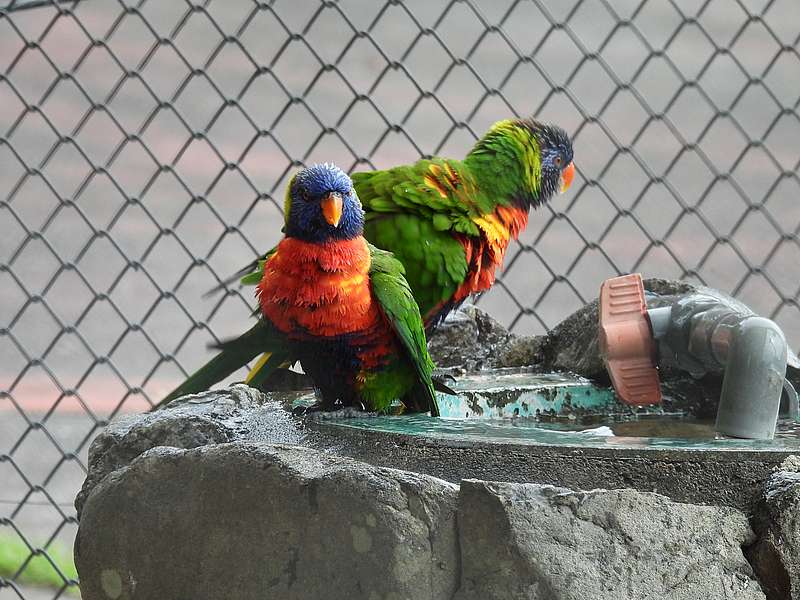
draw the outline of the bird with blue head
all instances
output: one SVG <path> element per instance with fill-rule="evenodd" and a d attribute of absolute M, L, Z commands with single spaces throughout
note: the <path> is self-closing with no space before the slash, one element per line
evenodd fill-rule
<path fill-rule="evenodd" d="M 313 166 L 298 173 L 290 183 L 284 207 L 286 223 L 284 231 L 288 236 L 312 242 L 322 242 L 333 239 L 351 239 L 363 233 L 364 213 L 349 176 L 333 164 L 322 164 Z"/>
<path fill-rule="evenodd" d="M 575 175 L 573 144 L 569 136 L 561 127 L 531 118 L 498 120 L 476 143 L 463 160 L 434 157 L 384 170 L 357 172 L 351 176 L 365 211 L 364 235 L 372 243 L 393 253 L 402 263 L 429 332 L 468 297 L 487 291 L 492 285 L 511 241 L 518 238 L 527 225 L 530 213 L 570 187 Z M 257 259 L 238 273 L 243 284 L 255 285 L 262 280 L 261 262 Z"/>
<path fill-rule="evenodd" d="M 290 180 L 284 204 L 285 235 L 273 251 L 264 258 L 257 293 L 260 314 L 257 323 L 243 335 L 220 345 L 220 353 L 166 397 L 163 403 L 179 396 L 207 389 L 262 353 L 256 378 L 248 382 L 259 387 L 282 365 L 299 362 L 318 390 L 318 408 L 328 410 L 346 406 L 386 413 L 395 400 L 400 400 L 407 411 L 439 413 L 432 379 L 433 365 L 427 350 L 422 318 L 404 274 L 403 265 L 388 252 L 373 247 L 363 238 L 364 214 L 350 177 L 335 165 L 325 163 L 303 169 Z"/>

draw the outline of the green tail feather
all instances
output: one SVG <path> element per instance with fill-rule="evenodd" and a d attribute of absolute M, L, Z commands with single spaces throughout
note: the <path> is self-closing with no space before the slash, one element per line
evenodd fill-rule
<path fill-rule="evenodd" d="M 268 323 L 260 319 L 252 328 L 237 338 L 219 344 L 220 352 L 158 403 L 151 410 L 156 410 L 178 397 L 204 391 L 245 365 L 254 358 L 263 352 L 274 351 L 281 352 L 286 343 L 283 336 Z"/>

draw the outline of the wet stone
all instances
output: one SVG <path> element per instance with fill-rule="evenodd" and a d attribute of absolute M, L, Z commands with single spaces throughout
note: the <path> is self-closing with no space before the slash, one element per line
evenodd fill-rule
<path fill-rule="evenodd" d="M 732 509 L 681 504 L 655 494 L 626 490 L 579 492 L 551 486 L 466 480 L 461 483 L 458 515 L 463 579 L 455 600 L 500 600 L 540 598 L 564 600 L 644 598 L 697 600 L 701 598 L 756 599 L 765 598 L 739 546 L 752 542 L 753 536 L 744 514 Z"/>
<path fill-rule="evenodd" d="M 263 598 L 265 588 L 282 598 L 369 598 L 365 590 L 390 598 L 390 587 L 407 598 L 619 598 L 627 580 L 642 598 L 760 598 L 739 548 L 765 549 L 758 565 L 763 589 L 792 590 L 788 573 L 797 573 L 796 533 L 798 458 L 784 463 L 769 480 L 755 543 L 743 515 L 753 509 L 751 499 L 779 454 L 765 453 L 567 448 L 447 440 L 377 432 L 294 418 L 286 409 L 288 396 L 259 394 L 241 385 L 226 389 L 182 398 L 156 413 L 118 417 L 92 445 L 89 474 L 76 504 L 80 521 L 76 557 L 84 598 L 230 598 L 219 586 L 236 582 L 236 598 Z M 332 551 L 337 568 L 356 574 L 361 590 L 326 569 L 324 562 Z M 499 584 L 495 597 L 487 592 L 484 578 L 508 571 L 513 566 L 515 576 Z M 581 574 L 580 597 L 562 576 L 573 566 Z M 658 546 L 648 526 L 670 543 Z M 582 563 L 573 565 L 567 558 L 579 551 Z M 373 581 L 354 564 L 368 564 Z M 577 492 L 598 487 L 618 489 L 602 492 Z"/>
<path fill-rule="evenodd" d="M 187 449 L 227 442 L 245 437 L 256 440 L 283 443 L 301 443 L 305 435 L 280 401 L 281 393 L 274 394 L 268 399 L 260 392 L 245 385 L 235 385 L 228 388 L 178 398 L 162 409 L 152 413 L 124 415 L 115 418 L 93 441 L 89 450 L 89 473 L 74 503 L 79 514 L 90 490 L 108 474 L 128 464 L 146 450 L 159 446 Z"/>
<path fill-rule="evenodd" d="M 439 368 L 456 370 L 456 372 L 471 372 L 494 368 L 527 366 L 539 360 L 538 338 L 526 338 L 514 335 L 489 315 L 474 305 L 466 304 L 451 313 L 439 326 L 429 338 L 429 350 L 434 361 Z"/>
<path fill-rule="evenodd" d="M 693 600 L 699 598 L 764 599 L 740 547 L 753 541 L 745 516 L 735 509 L 675 503 L 660 495 L 629 490 L 579 492 L 551 486 L 466 480 L 457 485 L 430 476 L 371 465 L 303 447 L 277 444 L 232 442 L 186 449 L 156 446 L 106 475 L 85 497 L 74 553 L 84 600 L 190 598 L 197 600 L 235 597 L 239 600 L 274 598 L 305 600 L 392 598 L 422 600 L 520 599 L 577 600 L 613 600 L 623 597 Z"/>
<path fill-rule="evenodd" d="M 337 598 L 452 598 L 458 583 L 458 557 L 455 518 L 458 486 L 424 475 L 381 468 L 295 446 L 235 443 L 188 449 L 155 447 L 108 476 L 92 490 L 84 505 L 74 552 L 84 600 L 191 598 L 195 600 L 229 598 L 240 600 L 271 598 L 306 600 Z"/>
<path fill-rule="evenodd" d="M 757 505 L 753 521 L 754 527 L 759 536 L 758 542 L 748 549 L 748 555 L 762 582 L 769 600 L 800 600 L 800 519 L 800 456 L 790 456 L 781 465 L 777 467 L 764 484 L 760 501 Z"/>

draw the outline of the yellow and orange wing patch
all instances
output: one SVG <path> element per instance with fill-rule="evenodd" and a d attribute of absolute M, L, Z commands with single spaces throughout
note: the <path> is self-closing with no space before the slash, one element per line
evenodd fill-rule
<path fill-rule="evenodd" d="M 422 177 L 426 186 L 438 193 L 439 196 L 444 199 L 451 198 L 453 193 L 457 192 L 462 184 L 462 180 L 459 174 L 449 163 L 445 161 L 441 165 L 436 163 L 429 164 L 428 172 Z"/>

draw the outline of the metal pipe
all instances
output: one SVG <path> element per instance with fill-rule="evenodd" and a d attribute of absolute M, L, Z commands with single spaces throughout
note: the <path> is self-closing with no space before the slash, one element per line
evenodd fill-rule
<path fill-rule="evenodd" d="M 721 331 L 724 338 L 721 343 L 727 350 L 726 364 L 715 429 L 723 434 L 743 438 L 772 439 L 775 432 L 786 369 L 787 345 L 781 329 L 771 320 L 760 317 L 746 317 L 728 331 Z"/>
<path fill-rule="evenodd" d="M 710 373 L 723 373 L 723 383 L 715 429 L 725 435 L 755 439 L 770 439 L 774 437 L 782 393 L 786 391 L 789 401 L 789 413 L 796 419 L 799 412 L 797 395 L 785 379 L 787 364 L 798 365 L 800 361 L 789 349 L 782 331 L 773 321 L 758 316 L 746 305 L 715 290 L 702 287 L 683 295 L 663 296 L 653 293 L 645 293 L 640 274 L 631 274 L 605 281 L 601 287 L 599 307 L 598 338 L 601 354 L 618 397 L 628 404 L 640 405 L 658 403 L 661 396 L 657 366 L 677 368 L 698 378 Z"/>
<path fill-rule="evenodd" d="M 708 372 L 724 372 L 722 389 L 715 428 L 724 435 L 754 439 L 773 439 L 784 385 L 788 351 L 787 342 L 780 328 L 772 321 L 721 303 L 715 298 L 702 294 L 691 294 L 669 307 L 669 324 L 665 326 L 665 307 L 647 310 L 654 336 L 658 340 L 660 361 L 683 369 L 698 377 Z"/>
<path fill-rule="evenodd" d="M 785 394 L 786 392 L 788 403 L 788 409 L 787 414 L 788 418 L 796 422 L 800 416 L 800 399 L 798 399 L 798 394 L 791 382 L 787 379 L 784 379 L 783 386 Z"/>

